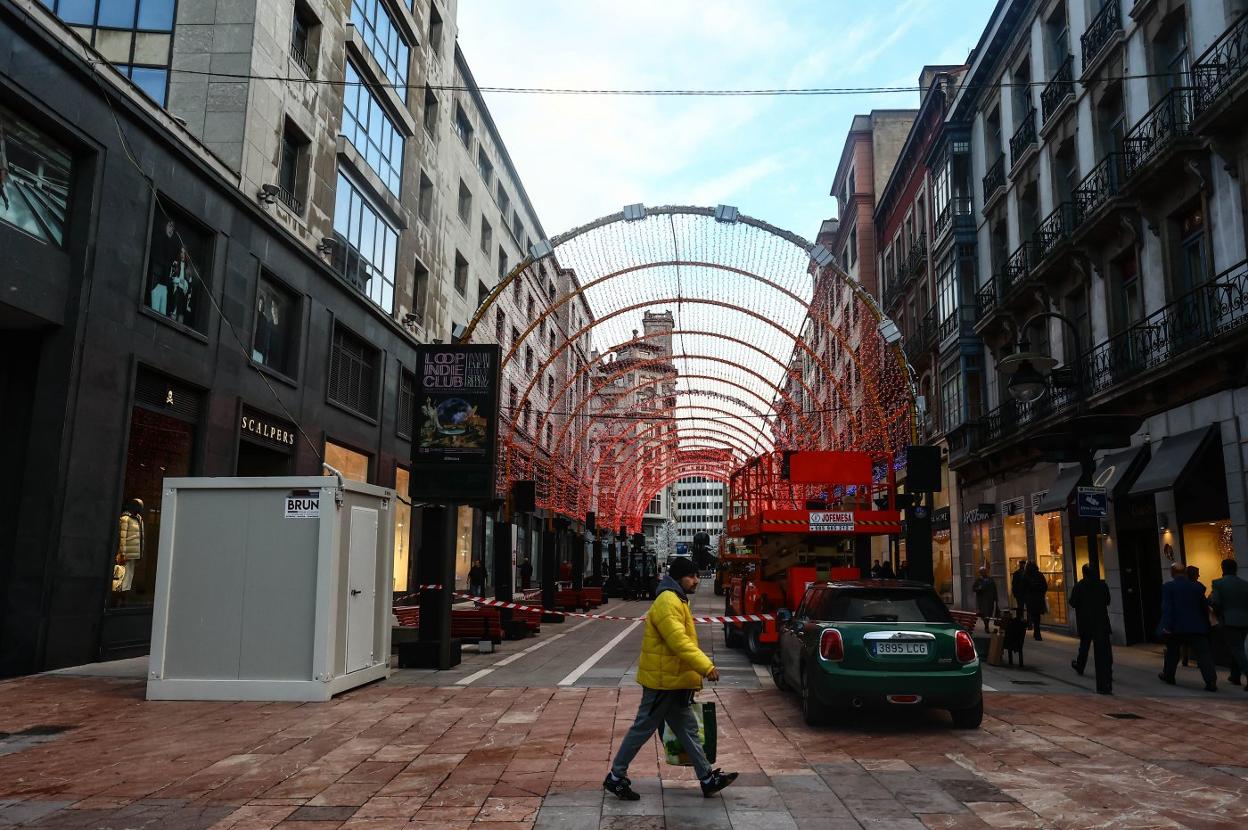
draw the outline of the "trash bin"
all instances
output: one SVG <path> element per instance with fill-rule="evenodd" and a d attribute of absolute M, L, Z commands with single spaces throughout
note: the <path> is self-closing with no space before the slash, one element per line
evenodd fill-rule
<path fill-rule="evenodd" d="M 264 700 L 316 701 L 388 675 L 391 627 L 391 583 L 394 529 L 393 490 L 332 477 L 170 478 L 163 483 L 161 535 L 147 691 L 147 699 Z"/>

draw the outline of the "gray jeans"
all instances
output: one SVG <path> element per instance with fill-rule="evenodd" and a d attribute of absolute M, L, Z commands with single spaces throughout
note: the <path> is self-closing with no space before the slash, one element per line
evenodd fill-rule
<path fill-rule="evenodd" d="M 635 756 L 665 722 L 678 738 L 693 764 L 698 779 L 706 778 L 712 771 L 698 737 L 697 724 L 692 708 L 693 691 L 687 690 L 657 690 L 643 687 L 643 693 L 636 719 L 621 743 L 612 765 L 611 772 L 618 777 L 625 777 L 629 765 Z"/>

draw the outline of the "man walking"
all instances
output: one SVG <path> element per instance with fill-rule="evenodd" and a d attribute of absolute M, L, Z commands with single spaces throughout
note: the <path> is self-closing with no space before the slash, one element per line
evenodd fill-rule
<path fill-rule="evenodd" d="M 1048 589 L 1047 581 L 1034 562 L 1027 562 L 1026 567 L 1026 601 L 1028 617 L 1028 623 L 1033 629 L 1033 638 L 1038 641 L 1042 640 L 1041 631 L 1041 620 L 1047 609 L 1047 601 L 1046 597 Z"/>
<path fill-rule="evenodd" d="M 1027 560 L 1020 558 L 1018 567 L 1011 577 L 1010 589 L 1019 620 L 1025 616 L 1027 589 L 1027 573 L 1026 568 Z"/>
<path fill-rule="evenodd" d="M 1189 579 L 1185 567 L 1177 562 L 1171 567 L 1172 579 L 1162 587 L 1162 614 L 1158 629 L 1166 643 L 1163 670 L 1158 676 L 1163 682 L 1173 685 L 1181 648 L 1187 645 L 1196 658 L 1205 684 L 1205 691 L 1216 692 L 1216 676 L 1209 641 L 1207 608 L 1203 588 Z"/>
<path fill-rule="evenodd" d="M 989 620 L 996 616 L 996 611 L 998 607 L 997 590 L 996 583 L 988 574 L 987 566 L 979 566 L 979 576 L 972 585 L 972 592 L 976 598 L 977 614 L 983 620 L 986 631 L 991 631 Z"/>
<path fill-rule="evenodd" d="M 711 660 L 700 650 L 693 618 L 688 606 L 688 595 L 695 592 L 699 583 L 696 565 L 684 557 L 671 560 L 667 573 L 658 585 L 658 593 L 647 614 L 637 679 L 643 690 L 640 706 L 634 723 L 621 743 L 603 787 L 623 800 L 634 801 L 641 797 L 631 788 L 626 770 L 634 757 L 664 723 L 670 727 L 692 762 L 704 796 L 708 797 L 731 784 L 738 775 L 711 768 L 698 736 L 697 722 L 692 708 L 694 693 L 702 688 L 702 680 L 718 681 L 719 674 Z"/>
<path fill-rule="evenodd" d="M 1112 654 L 1109 633 L 1110 626 L 1108 612 L 1110 594 L 1108 586 L 1104 580 L 1094 578 L 1089 564 L 1083 564 L 1082 577 L 1076 584 L 1069 597 L 1069 606 L 1076 611 L 1077 630 L 1080 638 L 1077 656 L 1070 664 L 1078 674 L 1083 675 L 1087 662 L 1090 645 L 1095 648 L 1095 673 L 1098 694 L 1112 694 Z"/>
<path fill-rule="evenodd" d="M 1237 576 L 1237 561 L 1228 557 L 1221 562 L 1222 577 L 1213 581 L 1210 602 L 1219 620 L 1222 635 L 1230 653 L 1231 663 L 1229 682 L 1237 687 L 1243 678 L 1248 678 L 1248 656 L 1245 652 L 1245 640 L 1248 633 L 1248 582 Z"/>

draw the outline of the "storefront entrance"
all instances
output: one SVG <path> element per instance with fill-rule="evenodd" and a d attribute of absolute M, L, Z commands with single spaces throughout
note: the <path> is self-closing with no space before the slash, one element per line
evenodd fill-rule
<path fill-rule="evenodd" d="M 240 412 L 239 425 L 239 441 L 236 464 L 236 475 L 248 477 L 259 476 L 288 476 L 294 474 L 294 450 L 296 438 L 295 425 L 247 406 L 243 405 Z"/>

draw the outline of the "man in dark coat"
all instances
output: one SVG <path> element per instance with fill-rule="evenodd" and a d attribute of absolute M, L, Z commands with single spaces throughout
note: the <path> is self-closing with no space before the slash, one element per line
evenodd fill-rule
<path fill-rule="evenodd" d="M 1095 670 L 1098 694 L 1112 694 L 1112 658 L 1109 615 L 1110 592 L 1106 581 L 1093 577 L 1089 563 L 1082 566 L 1082 577 L 1073 588 L 1069 598 L 1069 606 L 1076 611 L 1076 621 L 1080 642 L 1076 659 L 1070 664 L 1078 674 L 1083 675 L 1087 663 L 1089 646 L 1095 647 Z"/>
<path fill-rule="evenodd" d="M 1213 580 L 1210 603 L 1218 617 L 1222 634 L 1231 658 L 1229 682 L 1237 687 L 1243 678 L 1248 676 L 1248 656 L 1245 652 L 1245 640 L 1248 633 L 1248 582 L 1237 576 L 1237 561 L 1228 557 L 1221 562 L 1223 577 Z"/>
<path fill-rule="evenodd" d="M 984 623 L 986 630 L 991 631 L 989 620 L 996 616 L 996 611 L 998 607 L 998 598 L 996 582 L 988 574 L 987 567 L 981 566 L 979 570 L 979 576 L 972 585 L 972 591 L 976 599 L 977 613 Z"/>
<path fill-rule="evenodd" d="M 1029 624 L 1033 627 L 1033 636 L 1036 641 L 1041 640 L 1041 618 L 1046 611 L 1047 603 L 1046 596 L 1048 588 L 1047 580 L 1039 570 L 1037 565 L 1033 562 L 1028 562 L 1026 566 L 1026 601 Z"/>
<path fill-rule="evenodd" d="M 1173 685 L 1181 647 L 1186 645 L 1195 656 L 1203 678 L 1206 691 L 1217 692 L 1216 677 L 1209 641 L 1207 605 L 1202 587 L 1190 580 L 1183 564 L 1175 563 L 1172 567 L 1172 579 L 1162 587 L 1162 614 L 1158 630 L 1167 643 L 1162 671 L 1158 676 L 1163 682 Z"/>
<path fill-rule="evenodd" d="M 1019 561 L 1018 569 L 1011 575 L 1010 592 L 1017 610 L 1017 616 L 1021 619 L 1025 616 L 1027 585 L 1027 561 L 1024 559 Z"/>
<path fill-rule="evenodd" d="M 527 556 L 521 563 L 519 567 L 519 572 L 522 590 L 526 590 L 530 588 L 533 571 L 533 565 Z"/>

